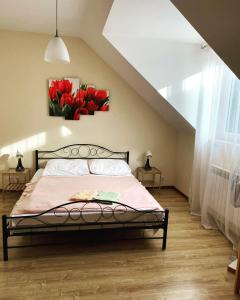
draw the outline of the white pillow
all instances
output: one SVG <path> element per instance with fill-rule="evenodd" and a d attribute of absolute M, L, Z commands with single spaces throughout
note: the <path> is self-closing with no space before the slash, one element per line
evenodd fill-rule
<path fill-rule="evenodd" d="M 53 159 L 48 161 L 46 166 L 43 172 L 43 176 L 74 176 L 85 175 L 89 174 L 89 170 L 87 160 L 83 159 Z"/>
<path fill-rule="evenodd" d="M 1 156 L 0 159 L 0 171 L 6 170 L 10 167 L 8 167 L 8 162 L 9 154 L 5 154 Z"/>
<path fill-rule="evenodd" d="M 131 175 L 131 170 L 129 166 L 124 160 L 118 159 L 91 159 L 93 160 L 89 160 L 89 166 L 90 172 L 93 174 L 100 175 L 119 176 Z"/>

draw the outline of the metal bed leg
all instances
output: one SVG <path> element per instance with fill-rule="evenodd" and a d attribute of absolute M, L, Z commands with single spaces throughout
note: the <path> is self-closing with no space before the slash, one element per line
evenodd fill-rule
<path fill-rule="evenodd" d="M 169 211 L 167 208 L 165 211 L 165 218 L 163 232 L 163 239 L 162 246 L 162 250 L 165 250 L 166 249 L 167 237 L 168 223 L 168 219 Z"/>
<path fill-rule="evenodd" d="M 4 261 L 8 261 L 8 238 L 7 221 L 7 217 L 8 216 L 4 215 L 2 217 L 2 230 L 3 246 L 3 257 Z"/>

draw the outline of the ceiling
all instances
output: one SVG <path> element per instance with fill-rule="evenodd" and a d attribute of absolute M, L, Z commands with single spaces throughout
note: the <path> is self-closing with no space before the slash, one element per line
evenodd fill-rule
<path fill-rule="evenodd" d="M 138 38 L 145 37 L 177 42 L 190 43 L 195 43 L 200 44 L 205 42 L 200 35 L 175 7 L 169 0 L 124 0 L 118 0 L 113 3 L 111 11 L 104 29 L 104 33 L 107 35 L 122 36 L 120 35 Z"/>
<path fill-rule="evenodd" d="M 55 12 L 56 0 L 0 0 L 0 28 L 3 29 L 31 32 L 46 33 L 55 33 Z M 80 37 L 85 28 L 80 26 L 80 21 L 83 17 L 88 6 L 88 0 L 59 0 L 58 3 L 59 29 L 61 35 Z M 103 6 L 109 3 L 107 1 L 102 1 Z"/>
<path fill-rule="evenodd" d="M 127 34 L 135 36 L 144 36 L 157 37 L 162 39 L 194 43 L 202 43 L 203 41 L 201 37 L 169 0 L 140 0 L 119 0 L 115 0 L 111 13 L 110 19 L 111 27 L 106 29 L 116 35 Z M 49 33 L 55 33 L 55 0 L 0 0 L 0 28 L 4 29 L 30 32 Z M 78 37 L 82 37 L 87 27 L 81 22 L 89 13 L 94 14 L 94 11 L 88 11 L 89 7 L 89 2 L 97 2 L 92 0 L 58 0 L 59 27 L 60 35 L 65 35 Z M 101 11 L 109 6 L 109 0 L 98 0 L 101 5 Z M 90 6 L 92 10 L 97 10 L 97 7 Z M 119 19 L 124 20 L 119 27 Z M 98 21 L 97 14 L 94 22 Z M 99 26 L 101 21 L 99 18 Z"/>

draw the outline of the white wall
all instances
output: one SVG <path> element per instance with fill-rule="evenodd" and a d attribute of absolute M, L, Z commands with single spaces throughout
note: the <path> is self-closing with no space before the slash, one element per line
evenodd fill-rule
<path fill-rule="evenodd" d="M 138 72 L 195 128 L 198 105 L 199 87 L 202 69 L 206 61 L 206 54 L 200 47 L 204 42 L 202 38 L 181 14 L 171 2 L 167 0 L 157 1 L 139 1 L 133 0 L 130 4 L 128 0 L 114 2 L 105 26 L 103 34 L 109 41 Z"/>
<path fill-rule="evenodd" d="M 176 188 L 186 195 L 187 196 L 189 196 L 189 190 L 191 179 L 192 167 L 193 161 L 194 149 L 195 135 L 192 133 L 188 133 L 180 132 L 177 134 L 177 138 L 176 167 L 176 173 L 175 184 Z"/>
<path fill-rule="evenodd" d="M 143 37 L 135 38 L 136 37 L 111 36 L 113 35 L 107 37 L 113 45 L 136 69 L 186 120 L 194 127 L 196 126 L 196 122 L 199 94 L 199 88 L 201 76 L 201 72 L 206 62 L 206 52 L 200 48 L 200 45 L 194 44 L 175 42 Z"/>

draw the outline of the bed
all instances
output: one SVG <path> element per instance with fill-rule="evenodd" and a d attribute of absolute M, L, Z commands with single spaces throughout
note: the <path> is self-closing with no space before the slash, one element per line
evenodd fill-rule
<path fill-rule="evenodd" d="M 100 146 L 91 144 L 76 144 L 66 146 L 56 150 L 44 151 L 35 150 L 36 173 L 33 178 L 20 198 L 17 202 L 9 216 L 5 215 L 2 216 L 3 258 L 7 262 L 9 248 L 23 247 L 28 245 L 23 245 L 9 246 L 8 242 L 11 237 L 18 236 L 27 236 L 49 234 L 55 235 L 66 231 L 73 233 L 92 231 L 110 230 L 153 229 L 157 231 L 161 228 L 164 234 L 141 238 L 162 239 L 162 249 L 165 250 L 167 241 L 168 217 L 169 211 L 161 206 L 141 184 L 133 175 L 122 175 L 116 176 L 89 174 L 78 176 L 42 176 L 43 169 L 50 160 L 68 159 L 66 160 L 87 160 L 91 162 L 101 160 L 122 160 L 129 164 L 129 152 L 116 152 Z M 110 191 L 120 196 L 116 201 L 103 199 L 99 200 L 95 198 L 89 201 L 69 201 L 70 195 L 78 192 L 78 190 L 87 189 Z"/>

